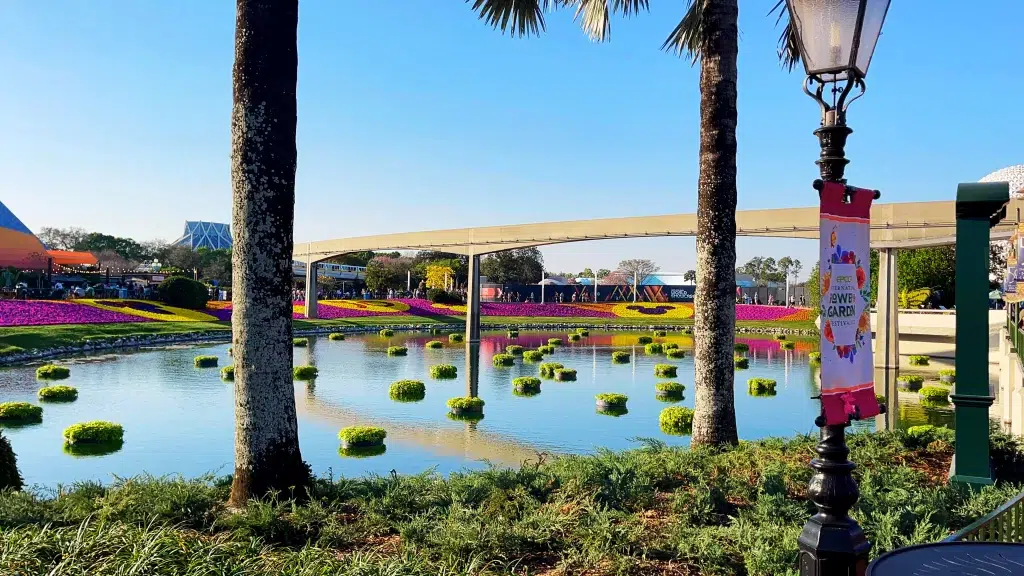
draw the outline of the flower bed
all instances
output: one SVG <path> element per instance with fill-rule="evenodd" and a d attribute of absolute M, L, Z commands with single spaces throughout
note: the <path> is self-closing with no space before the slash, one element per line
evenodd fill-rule
<path fill-rule="evenodd" d="M 752 378 L 748 380 L 748 394 L 756 396 L 774 396 L 776 393 L 776 380 L 765 378 Z"/>
<path fill-rule="evenodd" d="M 681 383 L 672 381 L 668 381 L 664 382 L 658 382 L 655 386 L 656 394 L 660 396 L 681 396 L 685 389 L 685 385 Z"/>
<path fill-rule="evenodd" d="M 216 367 L 218 364 L 218 357 L 209 355 L 202 355 L 194 357 L 194 366 L 197 368 L 201 368 Z"/>
<path fill-rule="evenodd" d="M 69 302 L 6 300 L 0 300 L 0 326 L 22 326 L 72 324 L 93 324 L 139 322 L 147 322 L 151 320 L 115 311 L 111 311 Z"/>
<path fill-rule="evenodd" d="M 577 378 L 577 371 L 574 369 L 563 368 L 559 368 L 554 371 L 554 379 L 560 381 L 575 381 Z"/>
<path fill-rule="evenodd" d="M 645 345 L 645 353 L 649 355 L 662 354 L 663 350 L 662 344 L 658 343 L 649 343 Z"/>
<path fill-rule="evenodd" d="M 670 359 L 681 359 L 685 357 L 685 351 L 677 348 L 673 348 L 665 351 L 666 357 Z"/>
<path fill-rule="evenodd" d="M 392 356 L 403 356 L 407 355 L 408 349 L 404 346 L 390 346 L 387 350 L 387 355 Z"/>
<path fill-rule="evenodd" d="M 229 365 L 222 368 L 220 372 L 221 378 L 224 380 L 234 380 L 234 365 Z"/>

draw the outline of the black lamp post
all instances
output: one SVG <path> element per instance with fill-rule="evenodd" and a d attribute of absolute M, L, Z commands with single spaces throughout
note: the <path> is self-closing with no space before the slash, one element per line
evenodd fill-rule
<path fill-rule="evenodd" d="M 846 109 L 852 101 L 862 96 L 866 88 L 864 80 L 891 0 L 786 0 L 793 28 L 807 76 L 804 89 L 821 107 L 821 126 L 813 133 L 818 137 L 821 151 L 818 163 L 822 181 L 845 183 L 845 140 L 852 131 L 846 124 Z M 857 522 L 848 515 L 859 496 L 857 484 L 852 475 L 855 465 L 848 460 L 849 451 L 845 442 L 845 425 L 826 426 L 823 415 L 815 421 L 821 429 L 820 441 L 815 449 L 817 456 L 809 464 L 814 471 L 807 494 L 819 511 L 805 524 L 799 539 L 799 567 L 801 576 L 859 576 L 865 573 L 871 546 Z"/>

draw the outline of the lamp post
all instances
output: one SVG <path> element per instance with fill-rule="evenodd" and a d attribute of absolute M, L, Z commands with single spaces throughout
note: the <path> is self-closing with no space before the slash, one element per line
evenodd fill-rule
<path fill-rule="evenodd" d="M 852 130 L 846 125 L 846 111 L 850 103 L 863 95 L 866 88 L 864 80 L 891 0 L 786 0 L 796 41 L 806 73 L 804 91 L 820 105 L 821 125 L 813 133 L 818 137 L 821 151 L 817 161 L 822 181 L 845 183 L 845 143 Z M 799 569 L 802 576 L 864 575 L 871 546 L 857 522 L 848 515 L 859 496 L 857 484 L 851 473 L 855 466 L 848 459 L 849 451 L 845 442 L 845 425 L 826 425 L 822 415 L 815 422 L 821 429 L 820 439 L 810 466 L 814 471 L 807 494 L 819 511 L 805 524 L 799 539 Z"/>

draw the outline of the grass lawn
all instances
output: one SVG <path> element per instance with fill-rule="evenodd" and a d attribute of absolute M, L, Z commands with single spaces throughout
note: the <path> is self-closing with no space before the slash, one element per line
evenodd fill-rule
<path fill-rule="evenodd" d="M 519 574 L 610 576 L 614 574 L 777 576 L 795 574 L 798 534 L 814 508 L 804 497 L 811 472 L 808 466 L 814 439 L 804 436 L 745 443 L 726 451 L 675 449 L 650 440 L 635 450 L 563 457 L 525 464 L 517 470 L 496 468 L 441 476 L 431 473 L 317 480 L 301 503 L 282 496 L 253 502 L 236 514 L 225 510 L 229 479 L 120 479 L 108 487 L 83 482 L 57 492 L 0 492 L 0 573 L 9 574 L 283 575 L 408 576 Z M 1019 478 L 1008 478 L 974 493 L 949 486 L 946 480 L 951 454 L 952 431 L 931 429 L 916 433 L 855 433 L 848 437 L 862 495 L 853 512 L 873 545 L 872 556 L 911 544 L 937 541 L 990 511 L 1020 491 Z M 1009 469 L 998 464 L 1021 456 L 1020 446 L 1004 436 L 992 440 L 997 477 Z"/>

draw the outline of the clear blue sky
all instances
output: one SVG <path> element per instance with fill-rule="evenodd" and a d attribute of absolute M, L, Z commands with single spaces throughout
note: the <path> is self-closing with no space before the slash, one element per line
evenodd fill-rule
<path fill-rule="evenodd" d="M 597 45 L 586 40 L 567 12 L 551 15 L 546 36 L 523 40 L 500 35 L 481 23 L 462 0 L 301 0 L 296 240 L 462 226 L 694 211 L 698 163 L 698 69 L 658 48 L 684 11 L 684 0 L 654 1 L 652 13 L 613 24 L 612 43 Z M 230 222 L 229 139 L 234 3 L 228 0 L 141 1 L 137 0 L 5 0 L 0 6 L 0 199 L 31 228 L 73 226 L 141 239 L 174 239 L 188 218 Z M 894 1 L 869 74 L 867 95 L 850 108 L 850 183 L 883 190 L 883 202 L 951 199 L 957 182 L 976 180 L 996 169 L 1024 161 L 1020 23 L 1024 21 L 1024 1 L 991 0 L 971 6 L 949 0 L 924 1 Z M 815 203 L 817 106 L 801 92 L 802 74 L 782 72 L 775 59 L 777 30 L 767 13 L 776 0 L 742 0 L 740 18 L 739 103 L 739 208 L 806 206 Z M 623 257 L 651 257 L 667 272 L 694 268 L 693 239 L 640 239 L 567 245 L 543 250 L 550 270 L 613 267 Z M 813 241 L 739 240 L 739 262 L 756 255 L 816 258 Z"/>

